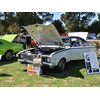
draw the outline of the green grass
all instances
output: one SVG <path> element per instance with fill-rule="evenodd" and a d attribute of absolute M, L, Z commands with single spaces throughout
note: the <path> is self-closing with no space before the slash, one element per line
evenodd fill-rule
<path fill-rule="evenodd" d="M 99 87 L 100 85 L 100 74 L 91 75 L 87 75 L 86 70 L 84 63 L 84 61 L 74 61 L 70 62 L 67 64 L 67 68 L 61 73 L 57 73 L 51 69 L 47 68 L 45 68 L 41 71 L 43 71 L 43 74 L 39 76 L 40 75 L 32 75 L 27 73 L 26 70 L 27 67 L 26 64 L 22 64 L 18 62 L 17 63 L 17 58 L 15 58 L 12 61 L 8 62 L 0 62 L 0 87 L 95 87 L 95 86 Z M 100 60 L 99 61 L 100 63 Z"/>

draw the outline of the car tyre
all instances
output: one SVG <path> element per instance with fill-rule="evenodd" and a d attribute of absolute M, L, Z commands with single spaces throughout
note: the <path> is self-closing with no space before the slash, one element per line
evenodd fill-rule
<path fill-rule="evenodd" d="M 56 68 L 57 73 L 58 72 L 60 72 L 64 71 L 64 70 L 66 66 L 66 60 L 65 59 L 61 59 L 58 64 Z"/>
<path fill-rule="evenodd" d="M 9 61 L 13 59 L 13 52 L 11 51 L 7 51 L 4 56 L 5 60 Z"/>

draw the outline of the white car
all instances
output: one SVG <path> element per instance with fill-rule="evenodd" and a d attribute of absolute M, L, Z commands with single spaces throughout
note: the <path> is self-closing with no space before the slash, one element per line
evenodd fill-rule
<path fill-rule="evenodd" d="M 24 27 L 37 43 L 38 45 L 38 47 L 25 50 L 22 51 L 18 53 L 18 61 L 23 62 L 29 63 L 33 63 L 33 59 L 39 57 L 41 59 L 42 63 L 41 67 L 42 66 L 46 66 L 46 67 L 50 66 L 48 67 L 53 68 L 55 67 L 57 70 L 58 71 L 63 71 L 66 66 L 67 68 L 66 63 L 72 60 L 79 60 L 83 59 L 83 54 L 87 52 L 96 52 L 96 47 L 92 44 L 87 42 L 83 39 L 79 37 L 75 36 L 65 36 L 60 37 L 56 29 L 52 24 L 50 25 L 43 25 L 37 24 L 39 25 L 32 25 Z"/>

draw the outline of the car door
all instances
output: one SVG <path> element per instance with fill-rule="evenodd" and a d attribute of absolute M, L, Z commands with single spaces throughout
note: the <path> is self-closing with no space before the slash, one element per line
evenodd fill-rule
<path fill-rule="evenodd" d="M 83 54 L 86 52 L 95 51 L 95 48 L 92 46 L 87 45 L 87 42 L 84 40 L 80 38 L 76 37 L 72 37 L 70 41 L 71 41 L 71 49 L 70 47 L 71 53 L 71 60 L 79 60 L 83 59 Z"/>

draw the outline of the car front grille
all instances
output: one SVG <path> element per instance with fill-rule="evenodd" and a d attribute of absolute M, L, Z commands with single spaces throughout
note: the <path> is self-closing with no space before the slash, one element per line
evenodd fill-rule
<path fill-rule="evenodd" d="M 33 60 L 35 56 L 36 55 L 30 55 L 22 54 L 22 58 L 26 60 L 30 60 L 33 61 Z"/>
<path fill-rule="evenodd" d="M 42 57 L 42 62 L 46 62 L 46 57 Z"/>

